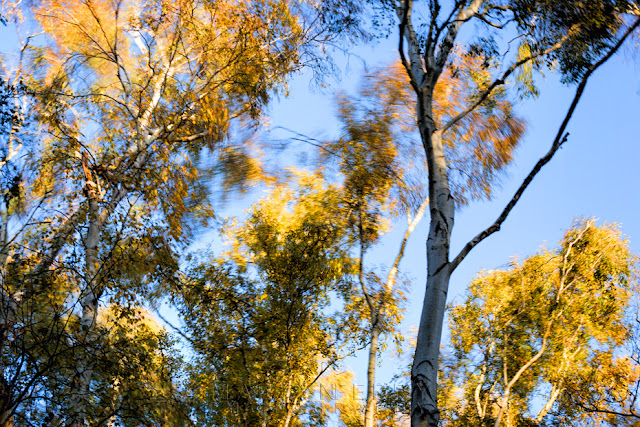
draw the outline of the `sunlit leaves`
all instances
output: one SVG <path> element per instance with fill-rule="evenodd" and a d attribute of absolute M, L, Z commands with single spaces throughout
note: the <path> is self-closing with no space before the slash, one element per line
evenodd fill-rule
<path fill-rule="evenodd" d="M 571 390 L 578 387 L 585 396 L 591 394 L 598 395 L 599 389 L 576 385 L 576 378 L 599 378 L 597 383 L 606 383 L 622 376 L 621 391 L 637 376 L 626 359 L 618 353 L 629 338 L 630 327 L 626 316 L 635 268 L 635 259 L 616 227 L 611 225 L 596 226 L 593 221 L 582 220 L 565 234 L 558 251 L 543 250 L 519 263 L 514 262 L 508 270 L 486 272 L 472 282 L 466 301 L 451 308 L 453 363 L 445 363 L 444 376 L 465 395 L 461 407 L 447 407 L 447 425 L 464 425 L 463 419 L 478 423 L 496 419 L 502 407 L 504 421 L 529 418 L 538 422 L 547 417 L 561 417 L 566 424 L 571 419 L 588 419 L 590 415 L 583 411 Z M 534 399 L 539 394 L 543 395 L 545 410 L 535 406 Z"/>
<path fill-rule="evenodd" d="M 339 118 L 343 125 L 344 134 L 340 139 L 327 144 L 327 156 L 336 161 L 343 176 L 347 202 L 352 204 L 352 215 L 357 215 L 359 211 L 374 215 L 365 227 L 370 228 L 372 234 L 367 240 L 375 241 L 376 217 L 380 217 L 376 210 L 390 209 L 404 212 L 416 209 L 425 197 L 423 183 L 425 168 L 424 163 L 418 160 L 421 148 L 417 144 L 410 127 L 415 123 L 412 98 L 408 91 L 407 81 L 398 74 L 397 67 L 386 67 L 364 77 L 358 96 L 350 97 L 341 94 L 337 99 Z"/>
<path fill-rule="evenodd" d="M 418 159 L 424 158 L 416 130 L 415 100 L 403 67 L 397 63 L 366 77 L 358 98 L 339 97 L 339 115 L 344 124 L 346 135 L 328 148 L 340 157 L 343 169 L 355 184 L 366 176 L 371 182 L 362 182 L 360 188 L 375 188 L 380 196 L 396 194 L 403 204 L 417 208 L 424 198 L 426 174 L 426 164 Z M 499 180 L 500 174 L 511 161 L 514 151 L 524 134 L 525 124 L 516 114 L 505 90 L 499 89 L 469 114 L 444 133 L 445 152 L 450 172 L 452 191 L 460 206 L 474 199 L 491 197 L 493 187 Z M 491 81 L 496 64 L 488 63 L 477 53 L 457 51 L 436 85 L 433 96 L 433 112 L 437 127 L 444 125 L 473 103 Z M 366 165 L 370 170 L 365 172 L 360 165 Z"/>
<path fill-rule="evenodd" d="M 616 40 L 615 36 L 624 21 L 623 15 L 633 8 L 635 2 L 624 0 L 611 0 L 594 2 L 568 1 L 560 3 L 544 0 L 514 0 L 512 4 L 515 19 L 519 27 L 528 36 L 524 43 L 540 49 L 567 36 L 566 41 L 561 48 L 550 54 L 546 61 L 550 64 L 557 63 L 565 81 L 575 83 L 580 79 L 589 66 L 599 58 L 603 51 L 614 44 Z"/>
<path fill-rule="evenodd" d="M 85 396 L 98 381 L 107 389 L 132 373 L 109 368 L 113 358 L 99 359 L 104 329 L 95 322 L 95 315 L 107 298 L 112 305 L 128 311 L 145 302 L 153 302 L 177 280 L 178 252 L 189 241 L 193 230 L 214 216 L 208 198 L 213 172 L 220 172 L 223 191 L 240 189 L 264 176 L 255 151 L 241 138 L 230 138 L 232 130 L 255 126 L 272 94 L 283 88 L 286 77 L 309 61 L 326 56 L 314 49 L 333 35 L 317 24 L 322 7 L 314 2 L 268 1 L 112 1 L 48 0 L 24 5 L 29 27 L 40 31 L 22 51 L 17 79 L 23 79 L 38 126 L 38 145 L 32 148 L 26 161 L 30 179 L 27 188 L 40 204 L 19 243 L 22 260 L 11 264 L 11 289 L 27 309 L 41 310 L 36 316 L 68 318 L 68 329 L 60 339 L 79 344 L 78 354 L 65 367 L 42 365 L 51 372 L 52 381 L 72 381 L 64 386 L 51 382 L 45 398 L 70 413 L 68 422 L 83 424 L 87 414 L 106 414 L 115 408 L 105 397 L 94 407 Z M 321 228 L 309 220 L 305 229 L 289 240 L 297 249 L 293 256 L 306 257 L 300 240 L 308 230 L 319 240 L 331 238 L 336 229 Z M 53 307 L 29 305 L 32 299 L 43 298 L 48 291 L 56 301 Z M 136 346 L 138 338 L 117 343 L 143 358 Z M 332 272 L 318 279 L 332 282 L 340 273 Z M 144 368 L 131 363 L 130 369 L 143 375 Z M 143 417 L 159 409 L 151 404 Z M 127 416 L 122 408 L 120 422 Z M 336 271 L 343 267 L 334 261 Z"/>
<path fill-rule="evenodd" d="M 330 315 L 328 308 L 330 291 L 339 292 L 350 271 L 351 261 L 343 249 L 344 231 L 340 221 L 340 211 L 332 210 L 339 202 L 337 190 L 323 183 L 320 176 L 296 172 L 297 178 L 295 188 L 278 188 L 254 206 L 247 221 L 240 225 L 230 225 L 227 231 L 233 249 L 221 259 L 207 259 L 190 273 L 189 281 L 178 292 L 197 363 L 206 365 L 207 376 L 194 371 L 191 376 L 196 397 L 203 402 L 196 412 L 199 422 L 208 425 L 281 425 L 287 418 L 291 424 L 302 414 L 304 402 L 308 399 L 324 369 L 334 364 L 341 357 L 340 348 L 344 344 L 339 319 Z"/>
<path fill-rule="evenodd" d="M 499 89 L 494 91 L 490 97 L 445 133 L 443 137 L 447 159 L 451 177 L 450 184 L 458 203 L 464 205 L 471 200 L 491 197 L 493 187 L 497 182 L 500 174 L 511 161 L 515 150 L 524 133 L 525 127 L 524 121 L 516 115 L 505 90 Z M 443 73 L 434 90 L 434 116 L 437 125 L 441 125 L 452 119 L 474 101 L 492 80 L 492 72 L 496 68 L 495 64 L 485 64 L 483 58 L 471 52 L 466 53 L 458 52 Z"/>

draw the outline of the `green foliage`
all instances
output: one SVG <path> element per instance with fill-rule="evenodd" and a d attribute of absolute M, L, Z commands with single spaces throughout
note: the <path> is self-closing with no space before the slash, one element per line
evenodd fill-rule
<path fill-rule="evenodd" d="M 410 384 L 406 382 L 402 384 L 388 384 L 382 385 L 377 395 L 378 400 L 377 407 L 377 418 L 380 422 L 379 425 L 386 427 L 400 427 L 410 417 L 410 402 L 411 388 Z"/>
<path fill-rule="evenodd" d="M 575 83 L 580 79 L 588 67 L 599 59 L 602 54 L 617 41 L 616 36 L 624 21 L 623 15 L 630 11 L 637 2 L 624 0 L 610 0 L 593 2 L 573 1 L 558 2 L 547 0 L 513 0 L 510 4 L 519 29 L 529 36 L 522 43 L 541 50 L 567 36 L 561 48 L 551 53 L 545 60 L 549 64 L 557 63 L 565 81 Z"/>

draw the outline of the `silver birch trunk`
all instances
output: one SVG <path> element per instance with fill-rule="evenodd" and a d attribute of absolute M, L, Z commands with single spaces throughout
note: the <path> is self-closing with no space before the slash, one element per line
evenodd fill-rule
<path fill-rule="evenodd" d="M 376 355 L 378 350 L 379 328 L 377 322 L 372 328 L 371 335 L 371 339 L 369 351 L 367 378 L 367 391 L 365 408 L 364 427 L 373 427 L 375 420 L 375 375 Z"/>
<path fill-rule="evenodd" d="M 544 407 L 541 409 L 536 418 L 536 423 L 540 424 L 545 416 L 549 413 L 555 402 L 559 396 L 564 390 L 562 387 L 557 384 L 553 384 L 550 396 Z"/>
<path fill-rule="evenodd" d="M 439 421 L 439 413 L 437 401 L 437 381 L 439 353 L 451 271 L 449 263 L 450 239 L 454 221 L 454 201 L 450 193 L 447 166 L 440 133 L 435 131 L 435 125 L 431 108 L 432 97 L 423 95 L 418 97 L 418 123 L 426 154 L 429 174 L 430 223 L 427 245 L 427 282 L 424 300 L 411 375 L 412 390 L 411 419 L 412 426 L 416 427 L 437 426 Z"/>
<path fill-rule="evenodd" d="M 87 197 L 88 207 L 89 225 L 85 239 L 85 288 L 81 298 L 81 305 L 82 311 L 80 321 L 79 337 L 83 340 L 85 345 L 77 362 L 75 377 L 70 390 L 71 398 L 70 413 L 65 425 L 72 427 L 86 427 L 87 401 L 90 391 L 90 384 L 93 371 L 91 352 L 91 346 L 94 338 L 92 333 L 95 327 L 98 311 L 99 300 L 101 292 L 98 276 L 99 265 L 98 252 L 98 246 L 101 233 L 104 223 L 100 220 L 99 203 L 92 177 L 85 172 L 87 180 L 85 190 Z M 86 154 L 82 161 L 86 167 Z"/>

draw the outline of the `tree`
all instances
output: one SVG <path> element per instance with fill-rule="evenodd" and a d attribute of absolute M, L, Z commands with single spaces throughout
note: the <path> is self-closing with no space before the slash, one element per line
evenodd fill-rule
<path fill-rule="evenodd" d="M 426 164 L 418 154 L 419 149 L 412 127 L 415 106 L 411 99 L 409 83 L 401 64 L 397 63 L 366 76 L 357 97 L 339 96 L 339 116 L 344 128 L 344 136 L 325 145 L 326 156 L 336 162 L 343 180 L 344 201 L 353 240 L 359 251 L 358 292 L 347 305 L 347 310 L 357 313 L 355 323 L 365 320 L 364 334 L 370 344 L 365 411 L 365 427 L 373 427 L 375 408 L 375 368 L 381 334 L 390 334 L 401 319 L 395 289 L 399 268 L 408 239 L 420 221 L 428 204 L 424 185 Z M 524 122 L 514 114 L 504 91 L 496 91 L 490 96 L 491 107 L 473 112 L 470 119 L 450 133 L 444 141 L 452 166 L 452 173 L 457 175 L 455 196 L 459 204 L 465 204 L 471 200 L 490 196 L 492 183 L 502 168 L 512 160 L 512 154 L 524 131 Z M 435 118 L 440 123 L 452 109 L 459 109 L 476 85 L 490 78 L 488 70 L 482 68 L 482 58 L 472 53 L 458 55 L 439 81 L 434 93 Z M 387 223 L 394 220 L 402 214 L 407 214 L 407 227 L 384 281 L 367 269 L 364 260 L 366 252 L 379 242 Z M 454 74 L 464 75 L 466 79 L 454 78 Z"/>
<path fill-rule="evenodd" d="M 520 1 L 507 2 L 457 1 L 445 12 L 440 1 L 431 0 L 415 13 L 413 0 L 376 2 L 379 8 L 399 20 L 399 53 L 417 100 L 416 113 L 418 130 L 424 147 L 429 174 L 428 178 L 430 221 L 427 243 L 427 283 L 412 372 L 412 426 L 434 426 L 438 425 L 437 382 L 438 362 L 448 286 L 452 272 L 475 246 L 498 230 L 535 176 L 567 139 L 566 128 L 589 79 L 593 72 L 614 55 L 640 23 L 635 2 L 618 1 L 582 2 Z M 473 113 L 493 105 L 487 99 L 515 75 L 524 94 L 535 94 L 534 71 L 542 69 L 545 64 L 556 64 L 566 83 L 577 83 L 576 92 L 549 151 L 534 167 L 496 221 L 468 242 L 457 256 L 450 258 L 450 243 L 456 208 L 454 164 L 445 139 L 449 133 L 469 120 Z M 477 53 L 483 58 L 488 78 L 476 81 L 463 106 L 451 110 L 438 122 L 435 112 L 435 89 L 452 58 L 461 29 L 474 21 L 482 28 L 480 37 L 464 48 L 462 52 Z M 499 54 L 497 40 L 502 29 L 513 28 L 518 34 L 519 46 L 516 56 L 504 53 L 501 70 L 494 67 Z M 505 46 L 501 52 L 510 52 L 509 46 Z M 481 142 L 478 146 L 482 149 L 486 145 Z"/>
<path fill-rule="evenodd" d="M 22 83 L 7 81 L 3 75 L 0 80 L 0 229 L 0 425 L 12 425 L 18 407 L 32 398 L 32 391 L 42 382 L 43 372 L 33 368 L 37 360 L 44 360 L 44 365 L 52 366 L 58 358 L 68 356 L 65 348 L 48 348 L 49 352 L 42 351 L 47 341 L 58 336 L 61 324 L 53 318 L 46 322 L 34 313 L 34 309 L 52 312 L 50 304 L 55 297 L 38 302 L 25 300 L 16 279 L 22 262 L 16 243 L 24 237 L 30 217 L 30 210 L 25 189 L 25 172 L 23 156 L 33 142 L 28 133 L 30 119 L 23 101 L 26 94 Z"/>
<path fill-rule="evenodd" d="M 92 354 L 96 359 L 93 366 L 91 395 L 87 402 L 87 414 L 86 423 L 90 425 L 114 425 L 131 426 L 148 425 L 181 426 L 189 424 L 189 409 L 184 405 L 185 399 L 176 388 L 178 371 L 182 361 L 173 348 L 173 339 L 143 308 L 110 306 L 100 310 L 95 329 L 97 337 L 91 344 Z M 67 409 L 71 404 L 73 384 L 72 379 L 76 369 L 75 359 L 85 348 L 77 346 L 67 350 L 66 357 L 57 359 L 57 363 L 46 372 L 41 386 L 36 389 L 36 398 L 22 405 L 22 413 L 16 421 L 16 426 L 44 425 L 64 425 Z M 60 346 L 60 339 L 55 339 L 52 344 Z M 68 330 L 62 330 L 68 334 L 73 333 Z"/>
<path fill-rule="evenodd" d="M 190 280 L 177 291 L 180 310 L 185 320 L 186 334 L 195 354 L 191 376 L 191 386 L 200 402 L 196 414 L 197 422 L 202 425 L 286 426 L 297 425 L 305 411 L 311 409 L 307 404 L 322 375 L 344 357 L 343 326 L 329 310 L 329 292 L 340 292 L 353 264 L 344 250 L 344 228 L 339 220 L 338 193 L 336 188 L 324 186 L 319 176 L 298 174 L 298 190 L 278 189 L 255 205 L 246 223 L 228 230 L 233 249 L 220 259 L 206 259 L 188 275 Z"/>
<path fill-rule="evenodd" d="M 369 345 L 366 401 L 364 409 L 364 427 L 372 427 L 375 419 L 375 369 L 381 344 L 381 335 L 391 335 L 401 320 L 402 295 L 397 289 L 396 283 L 400 265 L 408 239 L 422 218 L 427 202 L 424 190 L 420 184 L 421 162 L 412 163 L 411 159 L 416 157 L 414 141 L 404 133 L 410 126 L 410 99 L 406 87 L 406 80 L 398 76 L 397 67 L 388 67 L 365 77 L 357 98 L 343 95 L 338 98 L 339 116 L 344 128 L 344 136 L 338 140 L 330 142 L 323 147 L 327 158 L 334 161 L 339 169 L 341 180 L 341 203 L 354 249 L 358 251 L 357 286 L 348 296 L 345 305 L 348 322 L 362 330 L 353 338 Z M 381 279 L 372 268 L 366 266 L 365 256 L 387 231 L 389 223 L 402 213 L 407 215 L 407 228 L 401 241 L 399 250 L 385 278 Z"/>
<path fill-rule="evenodd" d="M 513 262 L 508 270 L 486 271 L 472 282 L 464 302 L 453 307 L 450 312 L 452 353 L 441 374 L 449 389 L 441 392 L 456 395 L 445 408 L 443 424 L 452 426 L 473 425 L 509 426 L 522 425 L 588 425 L 607 420 L 608 414 L 587 412 L 577 404 L 574 392 L 576 378 L 598 378 L 593 385 L 581 387 L 583 397 L 600 397 L 599 384 L 617 384 L 619 392 L 629 386 L 638 375 L 628 356 L 620 353 L 630 337 L 629 305 L 636 276 L 636 261 L 615 225 L 596 226 L 593 220 L 579 220 L 566 233 L 557 250 L 544 250 L 520 262 Z"/>
<path fill-rule="evenodd" d="M 367 380 L 367 392 L 364 417 L 366 426 L 372 426 L 375 418 L 375 367 L 383 336 L 391 334 L 401 319 L 401 295 L 396 286 L 399 268 L 408 239 L 420 221 L 428 204 L 424 185 L 426 164 L 420 157 L 413 126 L 415 106 L 411 99 L 409 82 L 400 63 L 377 69 L 364 77 L 357 96 L 338 95 L 338 117 L 343 124 L 343 136 L 320 146 L 321 158 L 329 168 L 321 171 L 328 179 L 341 185 L 343 210 L 346 214 L 351 243 L 359 258 L 356 286 L 345 305 L 351 323 L 362 330 L 353 338 L 370 344 Z M 505 91 L 495 91 L 491 97 L 492 108 L 475 112 L 470 120 L 450 134 L 446 140 L 448 152 L 460 177 L 456 194 L 459 203 L 464 204 L 473 199 L 490 196 L 492 182 L 503 167 L 508 164 L 524 130 L 524 122 L 513 113 L 511 103 L 506 100 Z M 482 58 L 471 53 L 458 56 L 436 89 L 436 109 L 438 121 L 453 108 L 457 108 L 477 83 L 488 79 L 488 71 L 481 68 Z M 404 214 L 407 218 L 407 227 L 396 254 L 383 280 L 365 262 L 365 257 L 398 218 Z M 452 78 L 456 73 L 466 75 L 467 79 Z"/>

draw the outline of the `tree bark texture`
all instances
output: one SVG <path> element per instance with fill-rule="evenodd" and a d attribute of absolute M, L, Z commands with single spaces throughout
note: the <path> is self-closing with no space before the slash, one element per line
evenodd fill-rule
<path fill-rule="evenodd" d="M 430 224 L 427 242 L 427 281 L 424 300 L 411 375 L 412 390 L 411 419 L 412 426 L 437 426 L 439 421 L 439 412 L 437 402 L 437 380 L 439 352 L 451 270 L 449 264 L 449 255 L 451 231 L 453 227 L 455 205 L 450 191 L 447 165 L 442 143 L 441 133 L 436 130 L 432 108 L 432 100 L 433 87 L 427 87 L 423 93 L 419 93 L 417 110 L 418 124 L 425 151 L 429 173 Z"/>

